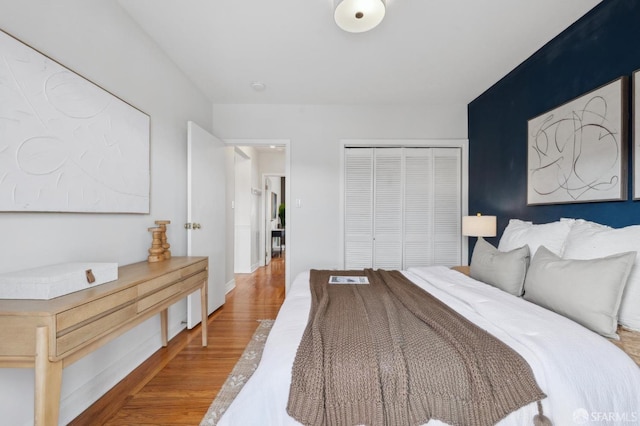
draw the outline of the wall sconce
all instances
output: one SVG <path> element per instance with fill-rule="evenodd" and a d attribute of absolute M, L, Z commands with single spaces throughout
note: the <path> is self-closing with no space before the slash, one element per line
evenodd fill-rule
<path fill-rule="evenodd" d="M 479 213 L 475 216 L 464 216 L 462 219 L 462 236 L 485 237 L 492 237 L 496 236 L 497 230 L 497 221 L 496 216 L 484 216 Z"/>
<path fill-rule="evenodd" d="M 355 33 L 365 32 L 370 30 L 377 26 L 384 18 L 386 9 L 384 0 L 340 0 L 335 8 L 334 19 L 338 26 L 345 31 Z"/>

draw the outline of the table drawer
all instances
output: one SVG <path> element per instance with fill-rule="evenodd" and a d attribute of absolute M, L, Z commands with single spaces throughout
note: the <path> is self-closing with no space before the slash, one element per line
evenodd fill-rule
<path fill-rule="evenodd" d="M 204 260 L 189 266 L 180 269 L 181 278 L 184 278 L 194 274 L 198 272 L 207 270 L 208 264 L 208 260 Z"/>
<path fill-rule="evenodd" d="M 208 276 L 207 271 L 204 271 L 192 276 L 177 284 L 168 286 L 154 293 L 148 294 L 138 300 L 137 309 L 138 314 L 170 298 L 174 295 L 182 292 L 190 288 L 195 288 L 202 284 L 202 282 L 206 280 Z"/>
<path fill-rule="evenodd" d="M 140 284 L 137 286 L 138 290 L 138 296 L 142 296 L 148 293 L 152 293 L 167 286 L 167 285 L 172 283 L 181 279 L 181 270 L 177 270 L 145 282 Z"/>
<path fill-rule="evenodd" d="M 58 334 L 65 333 L 67 329 L 71 329 L 80 326 L 83 322 L 102 316 L 119 307 L 127 303 L 130 303 L 136 299 L 137 293 L 135 288 L 129 288 L 110 295 L 78 306 L 60 313 L 56 315 L 56 329 Z"/>
<path fill-rule="evenodd" d="M 172 272 L 156 278 L 140 284 L 138 287 L 138 296 L 143 296 L 148 293 L 153 293 L 176 281 L 183 279 L 200 271 L 206 270 L 208 262 L 205 260 L 174 271 Z"/>
<path fill-rule="evenodd" d="M 132 302 L 96 320 L 94 320 L 67 333 L 59 333 L 56 342 L 56 355 L 60 356 L 67 352 L 103 335 L 111 332 L 136 316 L 136 305 L 133 300 Z"/>
<path fill-rule="evenodd" d="M 173 285 L 151 294 L 138 301 L 137 308 L 137 312 L 142 312 L 151 307 L 166 300 L 167 299 L 176 294 L 179 293 L 180 290 L 177 285 Z"/>

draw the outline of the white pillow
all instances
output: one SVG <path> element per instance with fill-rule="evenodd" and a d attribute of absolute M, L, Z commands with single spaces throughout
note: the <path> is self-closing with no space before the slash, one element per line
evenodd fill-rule
<path fill-rule="evenodd" d="M 500 252 L 494 246 L 487 242 L 482 238 L 478 238 L 472 256 L 470 267 L 470 277 L 491 285 L 516 296 L 521 296 L 523 292 L 523 287 L 526 274 L 530 259 L 528 247 L 526 245 L 514 250 L 507 252 Z"/>
<path fill-rule="evenodd" d="M 528 244 L 531 257 L 534 256 L 539 246 L 543 245 L 554 254 L 562 256 L 564 247 L 565 240 L 574 222 L 574 219 L 563 219 L 559 221 L 543 224 L 535 224 L 517 219 L 511 219 L 499 241 L 498 250 L 503 252 L 507 252 Z"/>
<path fill-rule="evenodd" d="M 640 224 L 617 229 L 581 220 L 576 220 L 567 238 L 564 255 L 569 258 L 580 259 L 589 259 L 602 257 L 618 253 L 633 251 L 640 252 Z M 637 256 L 624 291 L 619 312 L 619 323 L 628 328 L 635 330 L 640 330 L 640 260 Z"/>
<path fill-rule="evenodd" d="M 617 316 L 623 291 L 636 256 L 635 252 L 622 253 L 596 259 L 580 260 L 561 258 L 541 246 L 532 260 L 526 276 L 524 287 L 524 299 L 532 302 L 565 316 L 606 337 L 617 338 Z"/>
<path fill-rule="evenodd" d="M 580 225 L 579 228 L 578 233 L 582 233 L 586 230 L 592 230 L 597 231 L 614 229 L 612 227 L 594 222 L 583 220 L 585 219 L 570 219 L 573 221 L 573 225 Z M 566 220 L 565 218 L 560 220 Z"/>

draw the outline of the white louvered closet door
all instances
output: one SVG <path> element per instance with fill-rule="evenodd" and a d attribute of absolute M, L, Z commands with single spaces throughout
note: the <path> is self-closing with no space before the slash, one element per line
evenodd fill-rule
<path fill-rule="evenodd" d="M 406 269 L 413 266 L 443 265 L 447 266 L 460 265 L 462 256 L 461 217 L 461 150 L 457 148 L 346 148 L 345 153 L 345 269 L 365 268 Z"/>
<path fill-rule="evenodd" d="M 374 152 L 374 207 L 373 211 L 374 219 L 373 223 L 374 227 L 373 237 L 374 251 L 373 266 L 377 268 L 390 269 L 402 269 L 402 212 L 403 208 L 402 191 L 403 181 L 402 177 L 403 163 L 403 148 L 377 148 Z"/>
<path fill-rule="evenodd" d="M 372 267 L 373 261 L 373 148 L 360 148 L 358 149 L 346 149 L 345 154 L 345 224 L 344 232 L 345 242 L 345 269 L 359 269 Z"/>
<path fill-rule="evenodd" d="M 404 216 L 404 256 L 403 269 L 416 266 L 432 265 L 434 260 L 433 239 L 434 232 L 433 227 L 434 202 L 433 149 L 419 148 L 406 148 L 405 153 Z"/>
<path fill-rule="evenodd" d="M 461 265 L 461 153 L 460 149 L 452 148 L 436 148 L 433 153 L 434 181 L 434 209 L 433 213 L 434 225 L 433 241 L 434 245 L 434 255 L 433 264 L 449 266 Z"/>

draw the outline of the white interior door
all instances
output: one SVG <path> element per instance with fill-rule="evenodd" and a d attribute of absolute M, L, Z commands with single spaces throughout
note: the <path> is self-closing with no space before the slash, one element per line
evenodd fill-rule
<path fill-rule="evenodd" d="M 187 229 L 187 256 L 209 256 L 208 306 L 208 315 L 221 306 L 225 299 L 225 234 L 226 230 L 225 205 L 225 146 L 223 142 L 189 120 L 188 125 L 188 223 L 191 227 Z M 200 290 L 187 297 L 187 327 L 192 328 L 201 321 Z"/>

